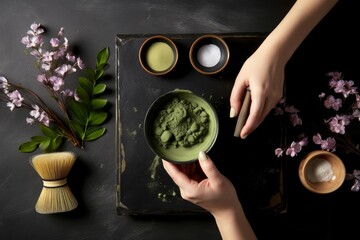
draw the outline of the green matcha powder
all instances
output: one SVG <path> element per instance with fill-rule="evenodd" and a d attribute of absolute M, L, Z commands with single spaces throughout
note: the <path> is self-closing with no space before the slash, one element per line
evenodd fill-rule
<path fill-rule="evenodd" d="M 160 112 L 154 123 L 154 130 L 157 141 L 160 146 L 167 148 L 170 146 L 176 147 L 182 146 L 186 148 L 201 142 L 208 132 L 209 124 L 209 116 L 202 107 L 198 106 L 198 104 L 189 102 L 189 101 L 175 97 L 167 103 L 166 103 L 164 107 Z"/>

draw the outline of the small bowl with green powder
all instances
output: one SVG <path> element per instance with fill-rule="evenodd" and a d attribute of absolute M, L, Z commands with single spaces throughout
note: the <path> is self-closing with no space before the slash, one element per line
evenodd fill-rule
<path fill-rule="evenodd" d="M 185 163 L 197 161 L 199 151 L 208 152 L 214 145 L 218 135 L 219 127 L 217 114 L 212 105 L 207 100 L 191 91 L 187 90 L 176 89 L 161 96 L 152 103 L 147 111 L 144 122 L 145 137 L 152 151 L 158 156 L 165 160 L 175 163 Z"/>
<path fill-rule="evenodd" d="M 139 52 L 139 60 L 142 67 L 145 71 L 153 75 L 164 75 L 168 73 L 173 70 L 173 69 L 177 63 L 178 59 L 178 51 L 176 46 L 174 42 L 169 38 L 164 36 L 157 35 L 146 39 L 141 46 Z"/>

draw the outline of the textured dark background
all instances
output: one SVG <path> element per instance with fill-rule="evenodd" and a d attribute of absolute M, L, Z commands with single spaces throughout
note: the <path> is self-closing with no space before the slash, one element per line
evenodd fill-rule
<path fill-rule="evenodd" d="M 28 162 L 30 155 L 18 153 L 18 145 L 38 133 L 38 128 L 29 126 L 24 123 L 27 113 L 19 111 L 12 113 L 3 105 L 0 106 L 0 239 L 164 239 L 219 239 L 220 235 L 213 220 L 209 217 L 155 217 L 137 218 L 117 215 L 115 202 L 116 189 L 115 122 L 115 61 L 114 56 L 115 40 L 116 34 L 195 33 L 224 32 L 270 32 L 289 10 L 294 1 L 283 0 L 269 1 L 252 0 L 194 1 L 187 0 L 179 1 L 169 0 L 155 1 L 133 0 L 68 0 L 50 1 L 2 0 L 0 4 L 0 74 L 12 80 L 37 89 L 34 79 L 36 74 L 33 64 L 33 58 L 24 54 L 24 47 L 19 41 L 25 34 L 31 23 L 36 22 L 45 26 L 49 36 L 55 35 L 60 27 L 64 27 L 71 45 L 75 45 L 78 53 L 88 65 L 94 64 L 96 53 L 104 47 L 110 47 L 111 56 L 109 73 L 112 77 L 107 83 L 112 116 L 105 126 L 108 130 L 105 136 L 95 142 L 86 145 L 86 151 L 77 151 L 79 157 L 69 176 L 70 185 L 79 203 L 79 207 L 72 212 L 54 215 L 42 215 L 35 212 L 34 206 L 41 190 L 41 181 Z M 309 36 L 289 64 L 287 75 L 289 90 L 294 99 L 307 100 L 307 92 L 312 92 L 312 86 L 323 73 L 334 70 L 343 71 L 349 78 L 358 79 L 359 38 L 354 36 L 359 26 L 358 7 L 356 1 L 341 1 L 334 9 Z M 290 183 L 294 182 L 294 186 L 290 186 L 288 214 L 279 218 L 267 217 L 252 220 L 258 235 L 263 239 L 279 239 L 274 236 L 290 233 L 286 239 L 314 239 L 345 239 L 343 234 L 352 234 L 352 222 L 345 217 L 355 215 L 359 197 L 345 188 L 343 195 L 313 196 L 298 185 L 296 160 L 290 166 Z M 309 219 L 305 219 L 309 214 L 315 214 Z M 338 227 L 338 223 L 344 223 L 342 228 Z"/>

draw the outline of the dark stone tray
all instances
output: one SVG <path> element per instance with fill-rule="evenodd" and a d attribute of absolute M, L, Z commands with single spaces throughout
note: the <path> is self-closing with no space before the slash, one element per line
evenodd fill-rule
<path fill-rule="evenodd" d="M 147 110 L 152 102 L 161 95 L 176 88 L 187 89 L 209 100 L 217 112 L 220 125 L 219 136 L 212 150 L 208 153 L 222 173 L 233 182 L 246 211 L 273 213 L 278 213 L 286 211 L 286 189 L 283 179 L 286 172 L 285 158 L 278 158 L 274 155 L 274 151 L 284 140 L 284 130 L 281 118 L 270 115 L 256 131 L 245 140 L 233 136 L 236 119 L 229 119 L 229 98 L 234 81 L 244 61 L 263 41 L 266 34 L 258 34 L 234 33 L 232 34 L 217 34 L 225 40 L 230 50 L 230 62 L 225 70 L 214 76 L 203 75 L 194 70 L 191 65 L 188 57 L 191 44 L 195 39 L 204 34 L 164 35 L 171 38 L 177 46 L 179 51 L 179 61 L 174 71 L 168 76 L 152 76 L 142 69 L 138 59 L 138 54 L 141 44 L 149 37 L 155 35 L 118 35 L 116 39 L 116 70 L 117 80 L 116 125 L 117 189 L 117 207 L 119 215 L 204 214 L 204 210 L 182 199 L 177 186 L 173 182 L 162 167 L 161 161 L 149 148 L 144 138 L 143 121 Z"/>

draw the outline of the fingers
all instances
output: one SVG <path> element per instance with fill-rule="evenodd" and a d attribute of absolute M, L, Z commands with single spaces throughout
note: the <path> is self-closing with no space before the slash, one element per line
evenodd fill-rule
<path fill-rule="evenodd" d="M 247 120 L 240 135 L 242 137 L 246 136 L 255 130 L 264 120 L 271 111 L 271 110 L 275 108 L 283 95 L 281 94 L 282 90 L 277 91 L 279 92 L 269 90 L 266 95 L 266 90 L 262 90 L 257 92 L 255 87 L 253 92 L 251 92 L 251 96 L 252 100 L 249 115 Z M 280 86 L 279 89 L 283 89 Z"/>
<path fill-rule="evenodd" d="M 231 105 L 230 114 L 230 118 L 236 117 L 239 114 L 242 102 L 243 97 L 245 94 L 247 90 L 248 86 L 246 86 L 244 81 L 242 81 L 240 77 L 240 72 L 234 84 L 230 97 L 230 107 Z"/>
<path fill-rule="evenodd" d="M 180 170 L 178 166 L 165 160 L 162 160 L 164 168 L 175 183 L 175 184 L 179 186 L 179 188 L 189 192 L 193 190 L 193 188 L 197 186 L 199 183 L 196 179 L 190 178 L 187 174 Z M 200 151 L 199 154 L 199 164 L 204 174 L 209 181 L 210 182 L 215 184 L 222 176 L 222 175 L 218 170 L 212 160 L 202 151 Z"/>
<path fill-rule="evenodd" d="M 256 88 L 253 92 L 250 92 L 251 96 L 251 102 L 249 114 L 246 121 L 244 126 L 240 134 L 241 139 L 242 138 L 246 138 L 246 136 L 256 129 L 267 114 L 267 113 L 264 112 L 265 99 L 266 100 L 261 94 L 261 93 L 256 92 Z"/>
<path fill-rule="evenodd" d="M 199 162 L 202 169 L 205 175 L 209 180 L 210 183 L 216 183 L 221 176 L 222 176 L 211 159 L 202 151 L 200 151 L 199 154 Z"/>
<path fill-rule="evenodd" d="M 176 165 L 165 160 L 162 160 L 164 168 L 176 184 L 180 187 L 188 185 L 191 180 L 188 176 L 181 171 L 179 169 Z"/>

